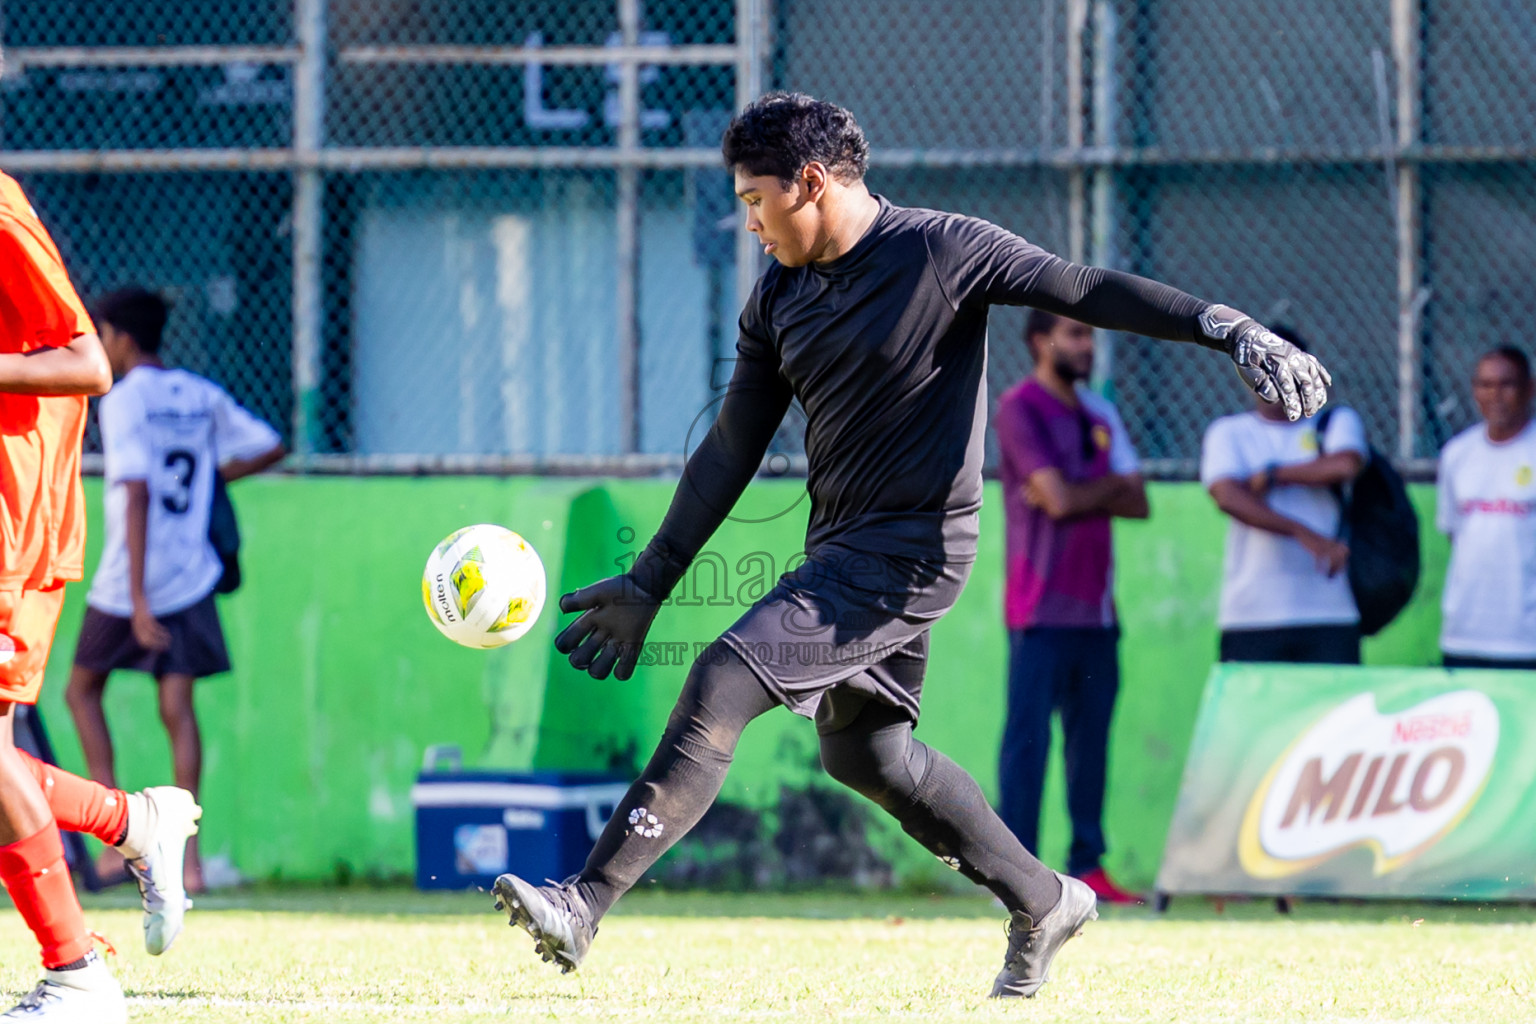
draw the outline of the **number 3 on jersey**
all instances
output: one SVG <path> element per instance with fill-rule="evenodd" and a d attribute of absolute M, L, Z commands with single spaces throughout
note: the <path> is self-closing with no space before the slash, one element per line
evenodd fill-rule
<path fill-rule="evenodd" d="M 197 459 L 193 453 L 183 449 L 176 449 L 166 452 L 164 463 L 174 479 L 176 489 L 162 496 L 162 506 L 170 513 L 179 515 L 187 513 L 191 506 L 191 492 L 197 466 Z"/>

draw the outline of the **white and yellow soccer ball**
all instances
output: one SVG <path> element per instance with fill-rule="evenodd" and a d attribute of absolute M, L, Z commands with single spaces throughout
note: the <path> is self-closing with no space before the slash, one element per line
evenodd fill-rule
<path fill-rule="evenodd" d="M 428 558 L 422 580 L 424 606 L 434 625 L 449 639 L 469 648 L 486 649 L 501 647 L 523 636 L 536 623 L 546 599 L 546 576 L 541 560 L 532 546 L 518 534 L 495 524 L 479 524 L 457 530 L 435 547 Z"/>

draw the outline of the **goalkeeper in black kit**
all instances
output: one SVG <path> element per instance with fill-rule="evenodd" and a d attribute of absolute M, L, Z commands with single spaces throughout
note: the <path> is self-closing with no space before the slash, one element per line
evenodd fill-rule
<path fill-rule="evenodd" d="M 1032 996 L 1062 944 L 1097 915 L 1092 890 L 1036 861 L 990 808 L 975 780 L 942 753 L 914 739 L 931 626 L 955 604 L 976 556 L 987 401 L 985 331 L 990 305 L 1027 305 L 1104 328 L 1202 345 L 1230 357 L 1249 387 L 1296 419 L 1322 407 L 1330 379 L 1321 365 L 1240 312 L 1136 276 L 1071 264 L 988 222 L 954 214 L 898 207 L 864 185 L 869 145 L 849 111 L 799 94 L 774 93 L 755 101 L 731 122 L 721 144 L 751 231 L 774 258 L 741 314 L 736 368 L 716 422 L 689 461 L 662 525 L 629 572 L 563 596 L 560 610 L 581 613 L 555 640 L 572 665 L 598 678 L 629 678 L 657 610 L 752 479 L 792 399 L 804 407 L 811 511 L 804 564 L 786 575 L 695 661 L 652 759 L 617 808 L 582 871 L 559 885 L 536 886 L 509 874 L 496 882 L 497 905 L 535 938 L 537 951 L 569 972 L 581 963 L 605 913 L 671 845 L 694 826 L 719 793 L 740 735 L 751 720 L 780 704 L 814 721 L 827 774 L 876 802 L 931 853 L 996 895 L 1010 913 L 1007 950 L 991 992 L 994 997 Z"/>

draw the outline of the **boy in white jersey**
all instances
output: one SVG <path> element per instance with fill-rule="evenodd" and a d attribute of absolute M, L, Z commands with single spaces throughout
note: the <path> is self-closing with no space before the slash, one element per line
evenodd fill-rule
<path fill-rule="evenodd" d="M 1359 615 L 1345 571 L 1349 549 L 1337 539 L 1341 509 L 1334 488 L 1353 479 L 1363 467 L 1368 448 L 1361 418 L 1349 407 L 1334 408 L 1323 430 L 1315 418 L 1289 422 L 1279 406 L 1259 400 L 1254 411 L 1223 417 L 1209 426 L 1202 445 L 1201 479 L 1222 511 L 1231 517 L 1219 611 L 1220 660 L 1350 664 L 1360 661 Z M 1288 328 L 1277 326 L 1273 331 L 1306 352 L 1305 342 Z"/>
<path fill-rule="evenodd" d="M 1463 431 L 1444 446 L 1439 462 L 1437 526 L 1451 537 L 1452 551 L 1444 588 L 1441 647 L 1446 667 L 1536 668 L 1536 426 L 1532 422 L 1532 404 L 1536 391 L 1529 359 L 1521 350 L 1507 346 L 1488 351 L 1477 363 L 1472 381 L 1474 398 L 1484 422 Z"/>
<path fill-rule="evenodd" d="M 107 678 L 115 668 L 151 673 L 158 685 L 160 714 L 171 741 L 176 785 L 197 793 L 201 770 L 201 739 L 192 701 L 195 680 L 230 670 L 230 665 L 213 596 L 224 566 L 208 538 L 215 472 L 228 482 L 264 469 L 285 455 L 277 432 L 245 410 L 217 385 L 185 370 L 165 368 L 158 355 L 169 308 L 161 297 L 137 287 L 108 294 L 94 311 L 117 385 L 98 406 L 105 465 L 105 540 L 100 563 L 92 581 L 67 694 L 91 777 L 115 786 L 114 752 L 101 701 Z M 185 865 L 186 888 L 193 893 L 202 889 L 201 864 L 190 844 Z M 115 864 L 103 863 L 109 876 Z"/>

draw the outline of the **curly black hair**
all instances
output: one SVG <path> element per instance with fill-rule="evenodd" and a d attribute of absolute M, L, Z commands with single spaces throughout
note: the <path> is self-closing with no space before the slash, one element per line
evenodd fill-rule
<path fill-rule="evenodd" d="M 130 286 L 110 293 L 98 299 L 91 307 L 92 316 L 131 336 L 139 349 L 147 354 L 157 354 L 161 348 L 163 333 L 169 314 L 169 305 L 162 296 L 139 286 Z"/>
<path fill-rule="evenodd" d="M 751 176 L 773 175 L 786 184 L 798 177 L 805 166 L 813 161 L 822 163 L 836 179 L 848 184 L 862 179 L 868 166 L 869 147 L 862 131 L 849 110 L 798 92 L 771 92 L 754 101 L 732 120 L 722 138 L 722 151 L 727 169 L 741 169 Z"/>

